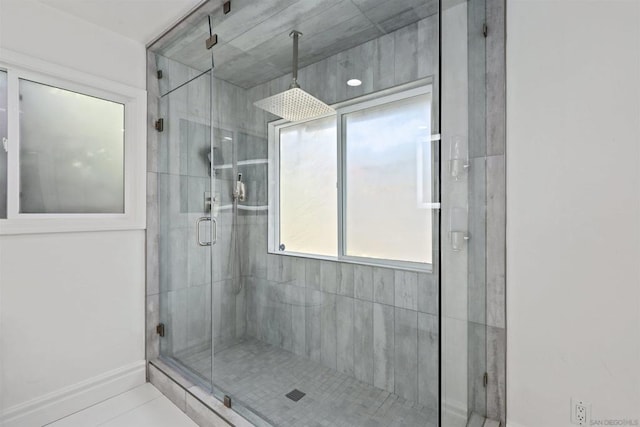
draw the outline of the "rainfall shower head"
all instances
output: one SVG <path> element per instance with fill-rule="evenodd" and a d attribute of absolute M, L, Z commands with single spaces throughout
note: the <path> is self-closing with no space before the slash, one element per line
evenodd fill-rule
<path fill-rule="evenodd" d="M 283 92 L 258 101 L 254 103 L 255 106 L 290 121 L 300 121 L 335 113 L 335 110 L 323 102 L 301 89 L 297 81 L 298 67 L 298 40 L 301 33 L 294 30 L 290 35 L 293 39 L 293 79 L 289 89 Z"/>

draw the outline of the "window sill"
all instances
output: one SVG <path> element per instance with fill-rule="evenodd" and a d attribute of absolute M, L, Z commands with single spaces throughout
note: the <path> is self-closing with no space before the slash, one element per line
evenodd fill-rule
<path fill-rule="evenodd" d="M 338 257 L 315 255 L 300 253 L 268 250 L 267 253 L 271 255 L 276 255 L 293 257 L 298 258 L 312 259 L 322 261 L 330 261 L 340 263 L 359 265 L 407 271 L 430 274 L 433 274 L 433 264 L 422 264 L 407 262 L 387 260 L 364 259 L 351 257 Z"/>
<path fill-rule="evenodd" d="M 142 230 L 146 228 L 145 219 L 137 219 L 121 215 L 119 217 L 101 218 L 68 218 L 55 218 L 45 219 L 41 218 L 17 219 L 4 219 L 0 220 L 0 236 L 11 235 L 41 234 L 56 233 L 107 231 Z"/>

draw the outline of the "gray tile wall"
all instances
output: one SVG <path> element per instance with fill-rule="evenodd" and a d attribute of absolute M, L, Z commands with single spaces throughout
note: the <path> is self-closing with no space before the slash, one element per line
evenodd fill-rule
<path fill-rule="evenodd" d="M 438 299 L 437 280 L 430 274 L 376 267 L 269 254 L 265 256 L 267 248 L 267 217 L 264 212 L 242 215 L 245 240 L 243 254 L 248 258 L 244 280 L 247 296 L 247 331 L 249 335 L 315 360 L 327 366 L 431 408 L 438 407 Z M 437 89 L 438 39 L 438 17 L 434 15 L 419 22 L 331 57 L 300 70 L 299 81 L 303 89 L 329 103 L 338 102 L 432 75 Z M 287 89 L 290 77 L 286 76 L 248 90 L 248 132 L 261 140 L 264 145 L 246 150 L 246 159 L 265 157 L 267 122 L 276 118 L 251 106 L 254 101 Z M 345 84 L 349 77 L 359 77 L 364 83 L 359 87 L 350 87 Z"/>
<path fill-rule="evenodd" d="M 153 130 L 153 121 L 159 116 L 184 118 L 183 135 L 206 134 L 208 88 L 197 83 L 171 94 L 171 103 L 158 104 L 158 97 L 198 74 L 161 57 L 149 56 L 149 105 L 147 272 L 147 358 L 154 359 L 160 347 L 154 329 L 159 320 L 160 302 L 171 306 L 173 330 L 165 340 L 176 352 L 207 344 L 212 297 L 216 335 L 222 342 L 246 335 L 256 337 L 428 406 L 437 407 L 438 357 L 438 302 L 437 281 L 428 274 L 267 254 L 267 212 L 241 210 L 237 220 L 240 247 L 232 251 L 232 218 L 229 211 L 220 213 L 219 243 L 214 248 L 214 277 L 213 296 L 206 282 L 207 260 L 197 255 L 193 227 L 202 186 L 208 178 L 200 173 L 180 173 L 183 169 L 198 170 L 198 157 L 185 157 L 174 141 L 179 141 L 180 127 L 171 123 L 162 135 Z M 475 175 L 470 181 L 470 218 L 477 218 L 477 228 L 483 227 L 487 217 L 486 229 L 469 249 L 469 301 L 486 286 L 486 311 L 470 303 L 469 321 L 486 327 L 484 346 L 478 343 L 489 371 L 487 416 L 505 420 L 504 344 L 504 0 L 485 0 L 489 29 L 485 57 L 470 57 L 470 61 L 487 64 L 486 87 L 479 87 L 477 95 L 478 111 L 487 111 L 483 136 L 469 146 Z M 330 104 L 416 79 L 434 75 L 434 87 L 438 88 L 438 18 L 434 16 L 299 70 L 301 87 Z M 266 123 L 275 118 L 252 106 L 254 101 L 288 88 L 289 75 L 245 91 L 223 82 L 216 83 L 216 127 L 233 132 L 237 140 L 235 160 L 266 159 Z M 245 206 L 266 206 L 266 165 L 237 167 L 243 174 L 250 196 Z M 227 200 L 234 175 L 219 178 L 221 200 Z M 348 88 L 343 81 L 355 74 L 364 78 L 362 87 Z M 239 263 L 240 282 L 235 281 L 230 266 L 233 255 Z M 164 69 L 165 79 L 156 79 L 156 67 Z M 170 216 L 164 219 L 158 215 L 159 207 Z M 168 222 L 172 227 L 161 229 Z"/>
<path fill-rule="evenodd" d="M 506 211 L 505 174 L 505 99 L 505 0 L 484 0 L 479 2 L 470 2 L 469 17 L 469 75 L 470 107 L 469 124 L 476 130 L 469 133 L 476 138 L 470 140 L 471 173 L 469 179 L 469 210 L 471 239 L 469 249 L 469 399 L 470 409 L 491 419 L 506 423 L 506 395 L 505 252 Z M 478 37 L 477 27 L 486 22 L 488 29 L 487 37 Z M 488 373 L 488 383 L 485 389 L 482 384 L 482 374 Z"/>
<path fill-rule="evenodd" d="M 160 353 L 160 343 L 154 327 L 160 322 L 165 323 L 166 335 L 162 340 L 163 354 L 179 357 L 211 347 L 212 312 L 215 344 L 223 346 L 245 335 L 246 320 L 245 297 L 238 274 L 232 274 L 236 253 L 233 246 L 233 216 L 229 209 L 218 212 L 218 242 L 211 251 L 196 243 L 196 218 L 210 215 L 204 204 L 204 193 L 211 190 L 207 153 L 210 149 L 211 116 L 210 77 L 207 73 L 185 85 L 179 86 L 202 73 L 168 59 L 148 53 L 148 94 L 149 98 L 147 208 L 147 359 L 152 360 Z M 213 107 L 221 111 L 221 106 L 235 113 L 213 123 L 220 139 L 216 143 L 216 161 L 233 162 L 232 155 L 222 143 L 224 135 L 237 133 L 239 113 L 246 105 L 244 90 L 217 80 L 215 86 L 217 104 Z M 164 117 L 164 131 L 160 133 L 153 128 L 154 120 Z M 232 175 L 219 177 L 220 187 L 230 188 Z M 223 203 L 230 204 L 230 191 L 215 194 Z M 163 79 L 157 79 L 157 68 L 163 71 Z M 204 230 L 201 238 L 206 239 Z"/>

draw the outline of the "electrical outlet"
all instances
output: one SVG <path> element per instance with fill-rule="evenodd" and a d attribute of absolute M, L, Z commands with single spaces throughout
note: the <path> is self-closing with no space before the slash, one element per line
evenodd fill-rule
<path fill-rule="evenodd" d="M 590 419 L 591 405 L 580 399 L 572 398 L 571 401 L 571 420 L 572 424 L 583 426 L 589 425 Z"/>

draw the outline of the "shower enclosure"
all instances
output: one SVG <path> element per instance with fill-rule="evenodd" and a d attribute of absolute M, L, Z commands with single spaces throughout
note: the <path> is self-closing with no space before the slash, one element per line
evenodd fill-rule
<path fill-rule="evenodd" d="M 499 221 L 492 223 L 493 214 L 505 216 L 499 177 L 505 154 L 497 152 L 495 117 L 487 113 L 501 93 L 490 85 L 496 65 L 486 64 L 488 56 L 500 63 L 499 48 L 487 33 L 504 42 L 502 1 L 364 0 L 279 0 L 222 2 L 209 0 L 148 47 L 149 134 L 148 139 L 147 310 L 147 359 L 164 373 L 188 381 L 182 388 L 213 397 L 254 425 L 435 426 L 482 425 L 486 417 L 504 422 L 504 324 L 493 324 L 504 307 L 496 267 L 486 267 L 500 249 Z M 292 32 L 300 32 L 297 81 L 304 91 L 332 108 L 300 120 L 287 120 L 260 109 L 254 103 L 289 90 L 292 77 Z M 289 102 L 278 107 L 298 114 L 305 106 Z"/>

